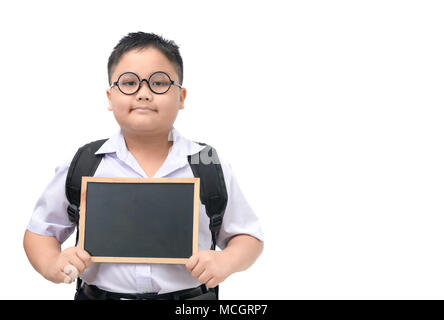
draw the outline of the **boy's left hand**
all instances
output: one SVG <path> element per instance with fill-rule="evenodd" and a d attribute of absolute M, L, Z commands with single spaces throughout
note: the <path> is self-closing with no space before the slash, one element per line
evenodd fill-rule
<path fill-rule="evenodd" d="M 192 276 L 198 279 L 199 282 L 205 284 L 209 288 L 216 287 L 220 283 L 224 281 L 227 277 L 233 273 L 231 270 L 231 264 L 225 252 L 221 251 L 207 250 L 201 250 L 189 258 L 185 266 L 190 271 Z"/>

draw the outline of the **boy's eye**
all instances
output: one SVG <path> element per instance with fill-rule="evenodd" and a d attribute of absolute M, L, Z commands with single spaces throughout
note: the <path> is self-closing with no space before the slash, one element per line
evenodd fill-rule
<path fill-rule="evenodd" d="M 136 84 L 136 82 L 134 81 L 123 81 L 121 84 L 121 85 L 126 86 L 135 86 Z"/>
<path fill-rule="evenodd" d="M 164 81 L 153 81 L 152 84 L 154 86 L 159 86 L 157 87 L 162 86 L 168 86 L 168 82 Z"/>

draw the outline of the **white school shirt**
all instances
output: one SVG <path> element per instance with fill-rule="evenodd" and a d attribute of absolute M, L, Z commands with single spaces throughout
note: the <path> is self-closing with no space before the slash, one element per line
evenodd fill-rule
<path fill-rule="evenodd" d="M 104 290 L 123 293 L 133 293 L 156 292 L 160 294 L 195 287 L 201 284 L 193 277 L 183 264 L 141 264 L 119 263 L 92 263 L 80 277 L 87 283 L 94 285 Z M 27 229 L 32 232 L 46 236 L 54 236 L 61 244 L 75 231 L 75 224 L 69 221 L 67 213 L 68 202 L 65 192 L 65 183 L 71 159 L 56 167 L 55 175 L 45 189 L 36 204 Z M 263 241 L 263 232 L 257 217 L 245 198 L 233 174 L 232 167 L 219 156 L 228 193 L 228 200 L 217 242 L 219 248 L 224 249 L 231 238 L 239 234 L 247 234 Z M 128 150 L 122 133 L 120 129 L 117 133 L 107 140 L 95 154 L 105 154 L 95 173 L 94 177 L 148 177 L 135 158 Z M 199 152 L 205 147 L 183 137 L 173 126 L 168 139 L 173 140 L 173 144 L 165 161 L 153 177 L 194 177 L 186 156 Z M 198 250 L 209 250 L 211 246 L 211 233 L 209 229 L 209 219 L 205 210 L 205 206 L 199 203 L 199 221 Z"/>

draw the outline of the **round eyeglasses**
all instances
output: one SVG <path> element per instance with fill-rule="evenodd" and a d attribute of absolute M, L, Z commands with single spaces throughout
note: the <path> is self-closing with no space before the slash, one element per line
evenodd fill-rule
<path fill-rule="evenodd" d="M 173 84 L 182 89 L 182 85 L 175 81 L 171 80 L 168 74 L 162 71 L 157 71 L 150 75 L 148 80 L 144 79 L 140 79 L 135 73 L 131 72 L 126 72 L 120 75 L 117 81 L 113 83 L 110 88 L 117 86 L 120 91 L 124 94 L 129 95 L 136 93 L 140 88 L 143 81 L 146 81 L 150 90 L 156 94 L 163 94 L 167 92 Z"/>

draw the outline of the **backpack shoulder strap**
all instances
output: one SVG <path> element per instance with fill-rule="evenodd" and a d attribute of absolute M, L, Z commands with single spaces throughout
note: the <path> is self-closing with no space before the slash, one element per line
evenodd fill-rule
<path fill-rule="evenodd" d="M 221 226 L 225 209 L 227 204 L 228 197 L 223 172 L 216 150 L 212 147 L 203 143 L 198 143 L 201 145 L 205 145 L 205 148 L 195 155 L 188 155 L 188 161 L 195 177 L 200 177 L 200 200 L 205 206 L 207 215 L 210 219 L 210 225 L 209 225 L 212 235 L 212 245 L 211 249 L 215 251 L 217 236 Z"/>
<path fill-rule="evenodd" d="M 81 184 L 82 176 L 93 176 L 101 160 L 103 155 L 96 155 L 94 154 L 103 144 L 107 139 L 102 139 L 86 144 L 79 148 L 72 160 L 68 171 L 65 188 L 66 196 L 69 202 L 68 210 L 68 215 L 71 222 L 78 223 L 80 202 Z"/>
<path fill-rule="evenodd" d="M 77 246 L 79 237 L 79 230 L 78 226 L 79 220 L 80 196 L 81 190 L 81 184 L 82 176 L 93 176 L 104 155 L 95 155 L 95 152 L 109 139 L 103 139 L 101 140 L 93 141 L 79 148 L 72 160 L 68 172 L 65 187 L 65 191 L 69 204 L 67 209 L 68 215 L 70 221 L 76 223 L 76 235 L 75 246 Z M 78 276 L 76 286 L 76 295 L 78 294 L 82 283 L 82 280 Z"/>
<path fill-rule="evenodd" d="M 196 154 L 188 156 L 188 161 L 195 177 L 200 177 L 200 201 L 205 205 L 207 216 L 209 217 L 210 221 L 209 227 L 212 235 L 212 244 L 211 249 L 216 250 L 216 241 L 223 219 L 228 198 L 225 181 L 222 168 L 216 150 L 209 145 L 197 142 L 201 145 L 205 145 L 205 148 Z M 210 291 L 214 291 L 217 299 L 219 299 L 219 285 L 211 289 L 207 289 Z"/>

